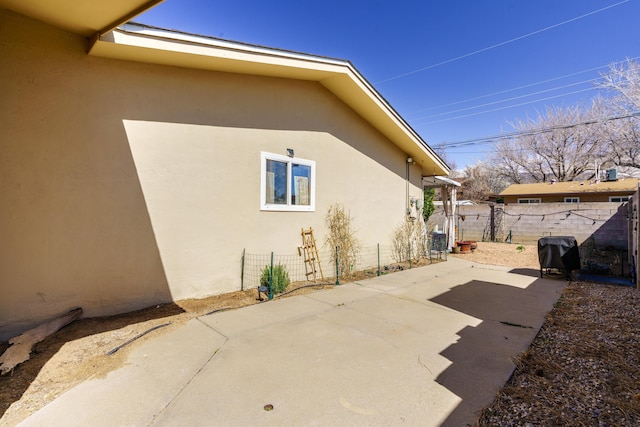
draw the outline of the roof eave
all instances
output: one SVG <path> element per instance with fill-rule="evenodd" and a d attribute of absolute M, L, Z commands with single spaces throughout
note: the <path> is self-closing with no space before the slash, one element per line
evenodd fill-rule
<path fill-rule="evenodd" d="M 348 105 L 418 163 L 428 175 L 447 175 L 451 169 L 439 157 L 348 61 L 334 59 L 244 44 L 135 24 L 128 24 L 95 38 L 90 49 L 90 55 L 166 65 L 217 71 L 316 81 Z"/>
<path fill-rule="evenodd" d="M 97 1 L 59 0 L 0 0 L 0 6 L 20 14 L 46 23 L 66 31 L 86 37 L 90 37 L 97 33 L 103 34 L 130 20 L 164 1 L 165 0 L 119 0 Z"/>

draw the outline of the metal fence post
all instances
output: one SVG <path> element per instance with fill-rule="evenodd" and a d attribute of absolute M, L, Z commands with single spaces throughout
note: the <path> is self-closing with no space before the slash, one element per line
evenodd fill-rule
<path fill-rule="evenodd" d="M 495 213 L 495 207 L 492 203 L 490 206 L 490 239 L 491 243 L 496 241 L 496 234 Z"/>
<path fill-rule="evenodd" d="M 246 248 L 243 248 L 242 256 L 241 261 L 241 291 L 244 291 L 244 272 L 245 262 Z"/>
<path fill-rule="evenodd" d="M 339 262 L 338 251 L 338 247 L 336 246 L 335 258 L 336 272 L 336 280 L 335 285 L 339 285 Z"/>
<path fill-rule="evenodd" d="M 269 290 L 268 299 L 271 300 L 273 299 L 273 264 L 274 254 L 272 251 L 271 253 L 270 267 L 269 276 Z"/>

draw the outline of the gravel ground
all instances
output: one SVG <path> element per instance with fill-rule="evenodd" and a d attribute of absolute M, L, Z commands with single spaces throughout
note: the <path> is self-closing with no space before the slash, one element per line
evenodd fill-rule
<path fill-rule="evenodd" d="M 640 310 L 640 294 L 636 288 L 573 281 L 566 289 L 530 347 L 516 362 L 517 367 L 511 379 L 498 394 L 494 403 L 483 411 L 478 422 L 480 426 L 640 426 L 640 332 L 637 321 Z"/>
<path fill-rule="evenodd" d="M 515 361 L 516 368 L 510 381 L 499 391 L 494 402 L 482 411 L 476 423 L 480 427 L 495 426 L 640 426 L 640 329 L 637 324 L 640 317 L 640 291 L 632 287 L 571 281 L 528 350 Z M 475 262 L 538 269 L 536 245 L 521 246 L 481 242 L 473 254 L 455 256 Z"/>

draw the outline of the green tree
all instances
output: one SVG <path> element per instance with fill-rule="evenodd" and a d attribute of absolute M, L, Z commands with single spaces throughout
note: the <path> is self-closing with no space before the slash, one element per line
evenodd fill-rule
<path fill-rule="evenodd" d="M 435 210 L 434 200 L 435 196 L 435 188 L 424 188 L 424 192 L 423 215 L 425 223 L 427 222 L 429 218 Z"/>

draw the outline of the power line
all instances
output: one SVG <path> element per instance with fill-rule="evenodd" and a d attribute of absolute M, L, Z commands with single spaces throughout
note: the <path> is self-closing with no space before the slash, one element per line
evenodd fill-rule
<path fill-rule="evenodd" d="M 607 67 L 609 66 L 606 65 L 565 75 L 537 82 L 528 84 L 513 88 L 502 90 L 488 94 L 478 96 L 432 107 L 416 110 L 408 114 L 412 114 L 429 111 L 460 104 L 481 99 L 503 94 L 531 87 L 577 75 Z"/>
<path fill-rule="evenodd" d="M 625 0 L 605 7 L 553 25 L 541 29 L 491 46 L 472 52 L 447 60 L 425 67 L 398 75 L 373 83 L 378 84 L 394 80 L 424 71 L 435 68 L 439 66 L 454 62 L 468 57 L 494 49 L 549 30 L 578 20 L 612 8 L 628 2 L 630 0 Z"/>
<path fill-rule="evenodd" d="M 589 79 L 561 86 L 538 91 L 536 92 L 526 94 L 491 102 L 463 108 L 456 110 L 436 114 L 428 116 L 420 117 L 412 120 L 419 120 L 432 118 L 444 116 L 460 112 L 467 111 L 515 100 L 529 97 L 570 87 L 593 82 L 601 79 L 598 78 Z"/>
<path fill-rule="evenodd" d="M 416 110 L 407 114 L 414 114 L 456 105 L 489 97 L 535 86 L 550 82 L 567 78 L 608 67 L 624 63 L 630 60 L 638 60 L 640 57 L 635 57 L 605 65 L 584 70 L 548 79 L 532 83 L 527 84 L 513 88 L 503 90 L 466 99 L 452 102 L 437 106 Z"/>
<path fill-rule="evenodd" d="M 485 144 L 507 139 L 524 136 L 529 136 L 551 132 L 555 130 L 568 129 L 576 127 L 608 122 L 618 120 L 631 118 L 640 116 L 640 111 L 635 112 L 620 116 L 609 117 L 602 119 L 597 119 L 564 125 L 552 126 L 551 127 L 535 129 L 519 131 L 498 135 L 452 142 L 445 142 L 432 146 L 436 149 Z"/>
<path fill-rule="evenodd" d="M 535 103 L 558 98 L 566 96 L 593 90 L 596 90 L 596 88 L 588 88 L 575 91 L 553 96 L 542 98 L 535 100 L 492 109 L 474 113 L 453 117 L 434 121 L 426 122 L 429 124 L 437 123 L 475 116 L 492 112 L 504 110 L 521 106 L 533 104 Z M 423 119 L 415 119 L 410 122 L 418 121 Z"/>
<path fill-rule="evenodd" d="M 471 101 L 475 101 L 479 99 L 488 98 L 492 96 L 499 95 L 530 87 L 536 86 L 558 80 L 560 80 L 597 70 L 624 63 L 628 61 L 634 61 L 640 58 L 640 56 L 635 56 L 637 57 L 627 59 L 623 61 L 613 62 L 609 64 L 580 71 L 573 73 L 536 82 L 516 87 L 510 89 L 506 89 L 495 92 L 477 96 L 436 106 L 435 107 L 423 108 L 407 114 L 415 114 L 438 109 L 466 103 Z M 551 91 L 578 84 L 579 83 L 574 83 L 563 86 L 559 86 L 546 91 Z M 597 79 L 591 79 L 589 80 L 584 80 L 580 83 L 599 80 Z M 534 95 L 542 92 L 542 91 L 529 94 L 530 95 Z M 523 95 L 520 97 L 525 97 L 529 95 Z"/>

